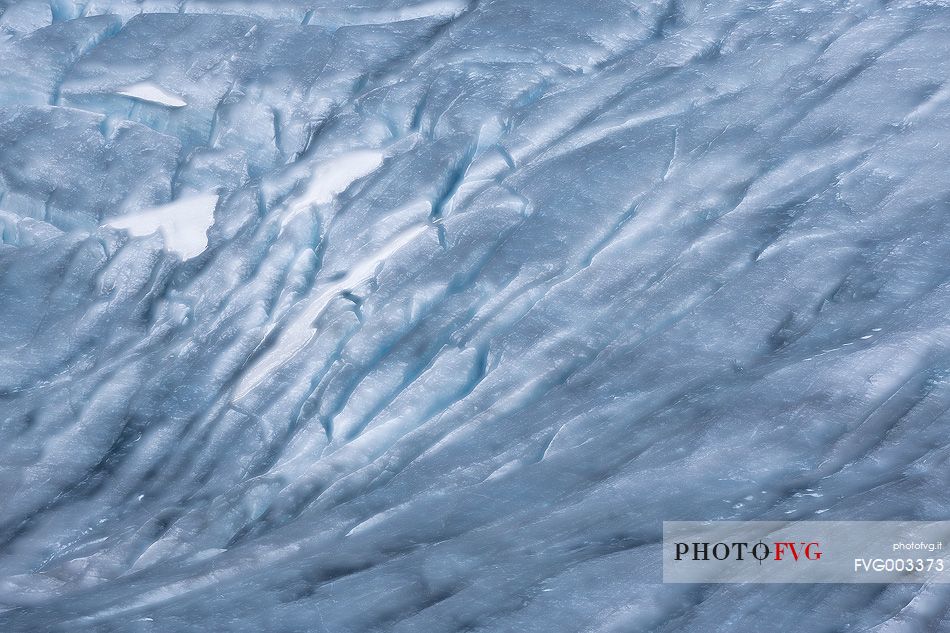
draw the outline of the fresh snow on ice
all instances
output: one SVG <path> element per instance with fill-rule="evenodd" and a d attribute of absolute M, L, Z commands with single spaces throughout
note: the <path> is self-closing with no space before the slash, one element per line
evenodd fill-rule
<path fill-rule="evenodd" d="M 214 210 L 219 197 L 214 194 L 186 196 L 167 204 L 146 209 L 109 219 L 104 225 L 118 229 L 127 229 L 130 235 L 137 236 L 149 235 L 158 231 L 163 236 L 166 249 L 178 253 L 186 260 L 203 252 L 207 245 L 206 233 L 214 220 Z"/>
<path fill-rule="evenodd" d="M 118 94 L 135 98 L 140 100 L 158 104 L 174 108 L 184 107 L 188 104 L 179 97 L 165 90 L 153 83 L 147 82 L 142 82 L 127 87 L 118 91 Z"/>

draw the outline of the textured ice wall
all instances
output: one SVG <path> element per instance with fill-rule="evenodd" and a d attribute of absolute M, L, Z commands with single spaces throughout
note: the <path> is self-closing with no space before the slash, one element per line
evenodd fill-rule
<path fill-rule="evenodd" d="M 0 631 L 575 632 L 949 631 L 950 586 L 665 586 L 659 583 L 662 519 L 947 519 L 950 494 L 950 5 L 941 1 L 723 0 L 339 1 L 7 0 L 0 24 Z"/>

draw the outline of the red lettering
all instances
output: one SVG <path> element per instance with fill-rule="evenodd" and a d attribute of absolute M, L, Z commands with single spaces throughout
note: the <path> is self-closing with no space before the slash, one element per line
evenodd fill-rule
<path fill-rule="evenodd" d="M 775 542 L 776 549 L 775 550 L 775 561 L 781 561 L 785 549 L 790 550 L 792 556 L 795 561 L 798 561 L 799 555 L 794 542 Z"/>

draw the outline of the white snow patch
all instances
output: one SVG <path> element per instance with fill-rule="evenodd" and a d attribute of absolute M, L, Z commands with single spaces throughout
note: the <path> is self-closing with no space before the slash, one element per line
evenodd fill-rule
<path fill-rule="evenodd" d="M 383 162 L 383 152 L 373 150 L 356 150 L 342 155 L 331 161 L 321 164 L 314 170 L 311 181 L 299 204 L 324 204 L 332 201 L 336 195 L 340 194 L 356 180 L 372 172 Z"/>
<path fill-rule="evenodd" d="M 382 164 L 384 157 L 383 152 L 372 150 L 355 150 L 318 164 L 312 172 L 309 184 L 300 198 L 290 207 L 289 212 L 281 221 L 281 229 L 293 218 L 313 205 L 330 203 L 355 181 L 373 172 Z"/>
<path fill-rule="evenodd" d="M 178 96 L 163 89 L 155 84 L 148 82 L 142 82 L 127 87 L 119 91 L 118 94 L 174 108 L 178 108 L 188 105 L 185 101 Z"/>
<path fill-rule="evenodd" d="M 463 0 L 435 0 L 428 2 L 423 2 L 413 5 L 392 9 L 348 9 L 342 12 L 331 9 L 316 9 L 308 24 L 329 23 L 339 23 L 346 26 L 389 24 L 399 22 L 424 18 L 454 18 L 462 14 L 465 10 L 467 5 Z"/>
<path fill-rule="evenodd" d="M 160 231 L 164 239 L 166 249 L 181 254 L 184 259 L 189 259 L 201 253 L 207 246 L 207 230 L 213 223 L 213 213 L 219 197 L 215 194 L 203 194 L 180 199 L 168 204 L 150 208 L 111 219 L 104 225 L 118 229 L 126 229 L 132 236 L 144 236 Z"/>

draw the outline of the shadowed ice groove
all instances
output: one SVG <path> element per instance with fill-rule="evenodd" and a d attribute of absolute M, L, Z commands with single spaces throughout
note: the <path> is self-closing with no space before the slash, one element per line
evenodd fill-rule
<path fill-rule="evenodd" d="M 519 2 L 450 0 L 345 2 L 22 0 L 0 5 L 0 631 L 323 631 L 756 632 L 765 631 L 950 631 L 950 595 L 944 585 L 664 585 L 659 565 L 663 520 L 946 519 L 950 470 L 950 213 L 950 8 L 939 2 L 852 0 Z"/>

